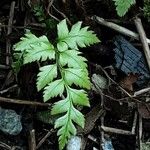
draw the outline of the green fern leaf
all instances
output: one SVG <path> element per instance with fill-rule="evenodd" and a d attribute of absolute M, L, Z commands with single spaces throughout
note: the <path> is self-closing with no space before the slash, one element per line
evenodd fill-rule
<path fill-rule="evenodd" d="M 84 47 L 100 42 L 96 35 L 92 32 L 94 31 L 88 31 L 88 27 L 81 28 L 81 22 L 77 22 L 76 24 L 72 26 L 71 30 L 69 33 L 68 28 L 66 23 L 66 19 L 62 21 L 61 20 L 61 24 L 60 22 L 57 27 L 58 33 L 58 38 L 59 42 L 63 42 L 67 44 L 67 46 L 71 48 L 72 49 L 77 49 L 77 47 Z"/>
<path fill-rule="evenodd" d="M 54 115 L 62 113 L 66 113 L 65 115 L 60 118 L 56 120 L 55 124 L 55 128 L 59 128 L 58 132 L 59 140 L 60 149 L 63 149 L 66 143 L 72 134 L 76 134 L 76 129 L 73 124 L 73 122 L 77 124 L 83 128 L 85 120 L 83 114 L 76 109 L 73 105 L 73 104 L 77 105 L 77 104 L 85 106 L 89 106 L 89 103 L 87 95 L 85 91 L 83 90 L 79 90 L 73 89 L 69 87 L 67 87 L 67 95 L 68 95 L 66 99 L 60 101 L 55 103 L 52 109 L 52 114 Z"/>
<path fill-rule="evenodd" d="M 66 98 L 63 100 L 61 100 L 57 102 L 54 104 L 52 109 L 51 112 L 52 115 L 63 113 L 68 111 L 70 106 L 70 101 L 68 96 L 67 98 Z"/>
<path fill-rule="evenodd" d="M 37 37 L 29 31 L 27 29 L 25 36 L 26 37 L 22 37 L 20 42 L 19 42 L 13 46 L 14 50 L 17 51 L 22 51 L 31 49 L 31 44 L 34 45 L 35 45 L 42 42 L 46 43 L 50 43 L 49 42 L 46 36 L 42 36 L 38 38 L 39 37 Z"/>
<path fill-rule="evenodd" d="M 57 43 L 57 48 L 59 52 L 65 51 L 68 50 L 68 47 L 66 43 L 59 41 L 61 42 Z"/>
<path fill-rule="evenodd" d="M 67 68 L 68 69 L 64 69 L 65 79 L 65 80 L 70 87 L 73 83 L 78 86 L 83 88 L 90 89 L 90 83 L 87 71 L 86 69 L 81 69 Z"/>
<path fill-rule="evenodd" d="M 71 116 L 72 119 L 75 123 L 83 128 L 84 128 L 85 121 L 84 116 L 83 114 L 74 107 L 72 107 Z"/>
<path fill-rule="evenodd" d="M 72 101 L 75 105 L 88 106 L 89 107 L 90 106 L 89 101 L 87 94 L 88 93 L 83 90 L 78 90 L 71 88 L 69 88 L 68 93 L 70 97 L 72 100 Z"/>
<path fill-rule="evenodd" d="M 86 68 L 87 66 L 88 65 L 84 62 L 87 61 L 84 57 L 78 55 L 82 53 L 81 52 L 74 50 L 67 50 L 62 52 L 60 54 L 60 62 L 62 66 L 68 65 L 68 67 L 77 68 Z"/>
<path fill-rule="evenodd" d="M 66 19 L 65 19 L 62 21 L 57 25 L 58 35 L 59 38 L 62 39 L 67 37 L 69 33 L 68 27 L 66 21 Z"/>
<path fill-rule="evenodd" d="M 15 51 L 23 51 L 29 49 L 30 49 L 30 44 L 38 43 L 39 41 L 39 40 L 35 35 L 30 32 L 27 32 L 25 35 L 25 37 L 19 38 L 22 40 L 13 46 L 13 47 Z"/>
<path fill-rule="evenodd" d="M 75 108 L 74 107 L 70 101 L 70 105 L 68 110 L 66 114 L 60 118 L 56 120 L 55 124 L 55 128 L 59 128 L 57 135 L 61 137 L 59 137 L 59 141 L 60 149 L 62 150 L 67 142 L 71 135 L 75 135 L 76 133 L 76 129 L 73 123 L 74 122 L 76 123 L 83 128 L 84 126 L 84 122 L 85 122 L 83 114 L 81 113 Z"/>
<path fill-rule="evenodd" d="M 117 14 L 121 17 L 125 15 L 131 6 L 131 5 L 135 4 L 135 0 L 112 0 L 115 2 Z"/>
<path fill-rule="evenodd" d="M 81 88 L 90 89 L 91 84 L 88 75 L 86 60 L 85 58 L 81 56 L 82 53 L 78 51 L 78 47 L 85 47 L 99 42 L 99 40 L 93 32 L 88 30 L 88 27 L 81 28 L 81 21 L 72 26 L 71 30 L 69 31 L 66 20 L 62 20 L 57 26 L 58 34 L 58 42 L 56 43 L 57 47 L 54 47 L 49 41 L 46 36 L 37 37 L 31 33 L 26 33 L 24 38 L 14 46 L 15 53 L 23 54 L 23 64 L 30 63 L 34 61 L 42 61 L 54 59 L 56 64 L 47 65 L 40 68 L 40 71 L 37 76 L 37 89 L 39 90 L 43 89 L 43 98 L 45 102 L 55 97 L 60 96 L 63 94 L 66 95 L 66 98 L 55 103 L 52 108 L 51 113 L 57 115 L 63 114 L 63 116 L 58 118 L 55 123 L 55 128 L 59 128 L 57 134 L 59 137 L 59 149 L 62 150 L 67 142 L 71 135 L 76 135 L 76 129 L 74 124 L 80 125 L 83 129 L 85 120 L 83 114 L 74 107 L 77 105 L 86 106 L 90 106 L 88 98 L 87 93 L 84 89 L 75 89 L 71 88 L 72 85 L 76 87 L 77 86 Z"/>
<path fill-rule="evenodd" d="M 65 146 L 65 145 L 70 137 L 72 136 L 70 135 L 75 135 L 76 133 L 76 129 L 71 119 L 71 115 L 68 111 L 65 115 L 56 120 L 55 124 L 55 128 L 60 128 L 57 133 L 57 134 L 59 137 L 59 149 L 62 150 Z"/>
<path fill-rule="evenodd" d="M 30 63 L 36 61 L 40 61 L 38 60 L 44 61 L 48 59 L 48 58 L 50 59 L 54 59 L 55 57 L 55 53 L 54 48 L 50 43 L 46 43 L 40 42 L 42 43 L 37 43 L 36 45 L 32 45 L 31 43 L 30 47 L 31 47 L 30 49 L 25 52 L 27 52 L 24 56 L 24 64 Z"/>
<path fill-rule="evenodd" d="M 37 81 L 37 88 L 39 92 L 42 88 L 43 88 L 48 84 L 53 81 L 53 79 L 57 77 L 57 65 L 55 64 L 53 65 L 48 65 L 40 68 L 40 71 L 37 76 L 38 76 Z"/>
<path fill-rule="evenodd" d="M 68 112 L 62 117 L 56 120 L 55 124 L 55 128 L 60 128 L 57 133 L 57 134 L 59 137 L 59 145 L 60 150 L 62 150 L 67 142 L 71 135 L 75 135 L 76 133 L 76 129 L 73 123 L 74 122 L 76 123 L 82 127 L 84 127 L 84 117 L 78 110 L 73 107 L 71 112 L 70 113 Z"/>
<path fill-rule="evenodd" d="M 38 38 L 30 32 L 28 32 L 24 35 L 26 36 L 20 39 L 22 40 L 15 45 L 14 46 L 15 51 L 19 51 L 25 54 L 23 55 L 24 59 L 24 64 L 33 62 L 34 61 L 40 61 L 38 60 L 45 61 L 48 57 L 49 59 L 53 59 L 55 58 L 55 54 L 54 47 L 49 41 L 46 36 L 42 36 Z"/>
<path fill-rule="evenodd" d="M 44 97 L 44 102 L 48 101 L 50 99 L 59 95 L 61 96 L 64 91 L 64 80 L 62 79 L 58 79 L 60 80 L 55 80 L 55 81 L 48 84 L 49 85 L 44 88 L 44 92 L 43 99 Z"/>
<path fill-rule="evenodd" d="M 69 111 L 70 99 L 72 100 L 73 104 L 77 105 L 88 106 L 88 107 L 90 106 L 87 94 L 84 90 L 78 90 L 70 88 L 69 88 L 68 92 L 69 96 L 65 99 L 57 102 L 53 105 L 52 112 L 51 110 L 52 115 L 63 113 L 67 111 Z"/>

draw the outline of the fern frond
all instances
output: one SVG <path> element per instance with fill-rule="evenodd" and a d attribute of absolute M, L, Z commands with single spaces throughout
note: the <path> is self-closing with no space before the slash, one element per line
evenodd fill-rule
<path fill-rule="evenodd" d="M 51 111 L 52 115 L 63 113 L 68 111 L 70 107 L 70 101 L 68 96 L 67 98 L 66 98 L 55 103 L 54 103 L 53 107 Z"/>
<path fill-rule="evenodd" d="M 50 60 L 55 58 L 55 54 L 54 47 L 49 43 L 39 42 L 41 43 L 33 44 L 35 45 L 31 44 L 30 47 L 30 49 L 26 50 L 26 52 L 24 56 L 24 64 L 30 63 L 36 61 L 40 61 L 38 60 L 44 61 L 48 59 L 50 59 Z"/>
<path fill-rule="evenodd" d="M 33 34 L 31 32 L 27 32 L 25 35 L 25 37 L 22 37 L 20 42 L 18 42 L 15 46 L 14 44 L 14 49 L 17 53 L 18 51 L 25 54 L 23 55 L 24 59 L 24 64 L 33 62 L 34 61 L 40 61 L 38 60 L 45 61 L 48 57 L 49 59 L 53 59 L 55 58 L 55 54 L 54 47 L 49 41 L 46 36 L 37 37 Z"/>
<path fill-rule="evenodd" d="M 29 31 L 27 29 L 25 36 L 26 37 L 19 38 L 22 40 L 13 46 L 15 51 L 22 51 L 31 49 L 31 44 L 34 45 L 38 44 L 42 42 L 46 43 L 50 43 L 49 42 L 46 36 L 42 36 L 38 38 L 39 37 L 37 37 Z"/>
<path fill-rule="evenodd" d="M 70 115 L 71 117 L 71 114 L 67 112 L 65 115 L 56 120 L 55 124 L 55 128 L 59 128 L 58 133 L 57 131 L 57 136 L 59 136 L 59 148 L 60 150 L 64 149 L 65 146 L 68 140 L 71 136 L 71 135 L 75 135 L 76 133 L 76 129 L 73 123 L 73 120 L 72 122 Z"/>
<path fill-rule="evenodd" d="M 72 100 L 75 105 L 88 106 L 89 107 L 90 106 L 88 96 L 86 91 L 84 90 L 79 90 L 71 88 L 70 87 L 68 92 Z"/>
<path fill-rule="evenodd" d="M 76 86 L 80 86 L 81 88 L 85 88 L 90 89 L 90 83 L 87 70 L 85 69 L 81 69 L 67 68 L 68 69 L 64 69 L 65 79 L 68 85 L 70 86 L 74 83 Z"/>
<path fill-rule="evenodd" d="M 81 52 L 74 50 L 67 50 L 60 53 L 60 64 L 63 66 L 68 65 L 68 67 L 77 68 L 86 68 L 87 66 L 87 64 L 85 62 L 87 61 L 84 57 L 80 56 Z"/>
<path fill-rule="evenodd" d="M 43 88 L 48 84 L 53 81 L 53 79 L 57 77 L 57 65 L 55 64 L 53 65 L 47 65 L 43 67 L 40 68 L 40 71 L 37 76 L 38 76 L 37 81 L 37 88 L 39 92 L 42 88 Z"/>
<path fill-rule="evenodd" d="M 42 61 L 54 59 L 56 64 L 52 64 L 41 67 L 39 72 L 37 76 L 37 87 L 38 91 L 43 89 L 43 98 L 45 102 L 55 97 L 60 96 L 63 94 L 66 96 L 65 99 L 59 101 L 54 104 L 52 108 L 51 113 L 56 115 L 58 114 L 62 114 L 62 117 L 58 118 L 55 123 L 55 128 L 59 128 L 57 134 L 59 137 L 59 149 L 62 150 L 67 142 L 71 135 L 76 135 L 76 129 L 74 124 L 80 125 L 83 129 L 85 120 L 83 114 L 74 107 L 77 105 L 86 106 L 90 106 L 87 93 L 84 89 L 79 89 L 81 88 L 90 89 L 91 84 L 88 75 L 86 60 L 82 55 L 81 57 L 81 52 L 77 51 L 78 47 L 83 47 L 91 45 L 100 42 L 96 35 L 92 31 L 88 31 L 88 27 L 81 28 L 81 21 L 72 26 L 70 32 L 65 19 L 59 23 L 57 27 L 58 31 L 58 42 L 55 47 L 50 43 L 46 36 L 37 37 L 31 33 L 26 33 L 24 38 L 14 46 L 16 53 L 21 52 L 25 52 L 24 56 L 24 64 L 34 62 L 32 61 L 37 61 L 41 60 Z M 72 88 L 72 85 L 77 88 Z"/>
<path fill-rule="evenodd" d="M 45 87 L 44 90 L 44 96 L 43 94 L 44 102 L 45 102 L 52 98 L 57 97 L 59 94 L 61 96 L 64 91 L 64 80 L 63 79 L 59 79 L 57 80 L 56 80 L 48 84 L 49 85 Z"/>
<path fill-rule="evenodd" d="M 84 47 L 100 42 L 96 35 L 92 32 L 94 31 L 88 31 L 88 27 L 81 28 L 81 22 L 77 22 L 76 24 L 72 26 L 70 33 L 69 31 L 66 23 L 66 19 L 62 21 L 60 21 L 62 22 L 57 25 L 58 35 L 58 41 L 61 42 L 62 42 L 66 43 L 69 48 L 74 49 L 78 49 L 78 47 Z"/>
<path fill-rule="evenodd" d="M 78 111 L 78 110 L 74 108 L 72 104 L 70 104 L 69 110 L 65 115 L 60 118 L 56 120 L 55 124 L 55 128 L 59 128 L 57 135 L 59 136 L 59 148 L 62 150 L 67 142 L 71 135 L 75 135 L 76 133 L 76 129 L 73 123 L 75 122 L 76 123 L 82 127 L 84 127 L 84 120 L 85 122 L 83 114 Z"/>
<path fill-rule="evenodd" d="M 117 14 L 121 17 L 124 16 L 132 5 L 135 4 L 135 0 L 112 0 L 115 2 Z"/>

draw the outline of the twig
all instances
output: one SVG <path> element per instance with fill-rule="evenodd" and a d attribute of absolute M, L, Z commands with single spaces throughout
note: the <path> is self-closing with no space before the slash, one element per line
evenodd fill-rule
<path fill-rule="evenodd" d="M 8 88 L 1 91 L 0 90 L 0 94 L 3 94 L 19 86 L 16 84 Z"/>
<path fill-rule="evenodd" d="M 48 15 L 54 19 L 55 20 L 59 22 L 60 20 L 54 16 L 50 13 L 50 8 L 52 5 L 54 0 L 50 0 L 49 4 L 46 10 Z"/>
<path fill-rule="evenodd" d="M 53 5 L 52 6 L 56 12 L 58 12 L 62 17 L 67 19 L 67 22 L 70 24 L 68 25 L 72 25 L 70 21 L 66 15 L 60 11 Z"/>
<path fill-rule="evenodd" d="M 6 65 L 0 65 L 0 69 L 10 69 L 10 67 Z"/>
<path fill-rule="evenodd" d="M 49 3 L 47 8 L 47 12 L 48 12 L 52 5 L 54 1 L 55 0 L 49 0 Z"/>
<path fill-rule="evenodd" d="M 101 106 L 103 110 L 104 108 L 104 95 L 102 93 L 104 92 L 100 91 L 101 101 Z M 101 147 L 104 142 L 104 132 L 105 131 L 101 130 L 101 139 L 100 143 L 101 141 L 100 150 L 101 148 Z M 101 119 L 101 126 L 104 126 L 104 116 L 106 115 L 102 115 L 100 119 Z"/>
<path fill-rule="evenodd" d="M 81 146 L 81 150 L 85 150 L 87 143 L 88 139 L 86 135 L 86 137 L 83 136 L 81 140 L 83 140 L 80 142 L 82 142 Z"/>
<path fill-rule="evenodd" d="M 126 28 L 111 22 L 109 22 L 105 20 L 104 19 L 97 16 L 92 16 L 92 18 L 91 19 L 102 25 L 103 25 L 112 29 L 125 35 L 138 40 L 140 39 L 139 34 L 136 33 Z M 150 43 L 150 39 L 147 38 L 146 40 L 148 43 L 149 45 Z"/>
<path fill-rule="evenodd" d="M 24 26 L 12 26 L 14 25 L 11 26 L 3 24 L 0 24 L 1 29 L 3 27 L 4 28 L 8 27 L 6 28 L 11 27 L 15 29 L 24 29 L 28 28 L 31 29 L 40 30 L 39 27 L 43 28 L 45 26 L 39 25 L 37 27 L 37 24 L 32 23 Z M 34 27 L 30 27 L 30 25 L 32 26 L 36 26 Z"/>
<path fill-rule="evenodd" d="M 150 91 L 150 87 L 146 88 L 145 88 L 135 92 L 134 95 L 135 97 L 145 93 Z"/>
<path fill-rule="evenodd" d="M 84 133 L 84 135 L 86 135 L 91 132 L 91 131 L 94 127 L 96 122 L 99 118 L 105 114 L 105 110 L 101 108 L 100 104 L 97 105 L 89 112 L 85 115 L 85 121 L 86 119 L 85 124 L 85 125 L 84 129 L 80 128 L 78 128 L 77 133 L 79 134 Z"/>
<path fill-rule="evenodd" d="M 99 144 L 98 141 L 98 139 L 91 135 L 88 135 L 88 139 L 89 139 L 94 142 L 94 143 Z"/>
<path fill-rule="evenodd" d="M 29 144 L 29 150 L 36 150 L 36 143 L 35 134 L 35 130 L 33 128 L 31 131 L 30 129 L 29 136 L 29 142 L 28 140 Z"/>
<path fill-rule="evenodd" d="M 142 141 L 142 137 L 143 127 L 142 118 L 140 114 L 139 116 L 139 134 L 138 132 L 139 136 L 139 146 L 141 150 Z"/>
<path fill-rule="evenodd" d="M 11 27 L 13 23 L 14 12 L 15 8 L 15 1 L 12 1 L 10 9 L 9 19 L 8 26 L 7 35 L 9 35 L 12 31 L 12 27 Z M 7 39 L 6 44 L 6 53 L 9 54 L 10 54 L 11 50 L 11 43 L 10 39 Z M 10 57 L 8 56 L 6 56 L 6 65 L 10 65 Z"/>
<path fill-rule="evenodd" d="M 45 28 L 45 25 L 38 23 L 31 23 L 27 25 L 29 26 L 33 26 L 39 28 Z"/>
<path fill-rule="evenodd" d="M 8 145 L 0 141 L 0 147 L 1 147 L 7 150 L 11 150 L 11 146 Z"/>
<path fill-rule="evenodd" d="M 0 97 L 0 102 L 12 103 L 17 104 L 26 105 L 39 106 L 43 106 L 48 107 L 52 105 L 49 103 L 45 103 L 35 102 L 28 100 L 30 101 L 22 100 L 8 98 Z"/>
<path fill-rule="evenodd" d="M 141 22 L 141 19 L 136 17 L 134 21 L 135 21 L 135 23 L 138 33 L 139 33 L 141 42 L 142 42 L 143 48 L 147 62 L 149 69 L 150 71 L 150 51 L 148 43 L 146 39 L 147 39 L 146 36 L 144 29 Z"/>
<path fill-rule="evenodd" d="M 104 132 L 108 132 L 113 133 L 127 135 L 133 135 L 131 131 L 130 131 L 119 129 L 109 127 L 101 126 L 101 127 Z"/>
<path fill-rule="evenodd" d="M 19 146 L 12 146 L 11 150 L 21 150 L 23 149 Z"/>
<path fill-rule="evenodd" d="M 52 130 L 48 131 L 48 133 L 42 138 L 38 144 L 37 143 L 36 149 L 39 149 L 40 147 L 45 141 L 53 132 L 53 128 Z"/>
<path fill-rule="evenodd" d="M 137 123 L 137 119 L 138 115 L 136 111 L 135 111 L 133 123 L 132 130 L 132 132 L 131 130 L 132 134 L 135 134 L 136 125 Z"/>

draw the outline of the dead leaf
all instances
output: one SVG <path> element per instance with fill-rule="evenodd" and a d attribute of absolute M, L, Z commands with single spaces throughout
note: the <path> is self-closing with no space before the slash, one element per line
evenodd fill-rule
<path fill-rule="evenodd" d="M 101 117 L 105 112 L 106 111 L 102 109 L 100 105 L 101 104 L 99 104 L 95 106 L 90 112 L 85 115 L 85 120 L 86 120 L 84 129 L 83 129 L 79 127 L 78 130 L 78 134 L 84 133 L 82 134 L 87 134 L 94 128 L 95 124 L 99 117 Z"/>
<path fill-rule="evenodd" d="M 143 117 L 142 118 L 146 119 L 150 119 L 150 106 L 149 105 L 139 104 L 138 105 L 138 110 L 139 114 Z"/>
<path fill-rule="evenodd" d="M 137 80 L 139 76 L 138 74 L 133 74 L 131 73 L 128 75 L 119 82 L 120 85 L 125 89 L 129 91 L 133 91 L 133 85 Z"/>

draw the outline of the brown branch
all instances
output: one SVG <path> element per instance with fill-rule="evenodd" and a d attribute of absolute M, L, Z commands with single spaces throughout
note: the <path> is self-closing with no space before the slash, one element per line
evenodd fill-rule
<path fill-rule="evenodd" d="M 140 39 L 139 34 L 136 33 L 128 29 L 116 24 L 112 22 L 109 22 L 104 19 L 97 16 L 92 16 L 91 19 L 97 22 L 97 23 L 112 29 L 120 33 L 135 39 L 139 40 Z M 146 40 L 150 45 L 150 39 L 146 38 Z"/>
<path fill-rule="evenodd" d="M 64 18 L 66 18 L 67 21 L 69 25 L 72 25 L 71 22 L 65 14 L 57 9 L 54 5 L 52 5 L 53 9 L 57 12 Z"/>
<path fill-rule="evenodd" d="M 45 141 L 54 131 L 53 129 L 49 131 L 48 132 L 39 142 L 36 147 L 36 149 L 39 149 L 40 147 Z"/>
<path fill-rule="evenodd" d="M 49 3 L 47 8 L 47 12 L 48 12 L 52 5 L 54 1 L 55 0 L 49 0 Z"/>
<path fill-rule="evenodd" d="M 133 135 L 131 131 L 124 130 L 120 129 L 113 128 L 111 127 L 101 126 L 101 128 L 104 132 L 108 132 L 113 133 L 127 135 Z"/>
<path fill-rule="evenodd" d="M 11 150 L 11 146 L 7 145 L 7 144 L 0 141 L 0 147 L 6 149 L 7 150 Z"/>
<path fill-rule="evenodd" d="M 7 92 L 14 89 L 18 87 L 18 85 L 16 84 L 12 86 L 7 88 L 7 89 L 2 90 L 1 89 L 0 94 L 8 93 Z"/>
<path fill-rule="evenodd" d="M 45 103 L 35 102 L 28 100 L 30 101 L 22 100 L 8 98 L 0 97 L 0 102 L 11 103 L 15 104 L 26 105 L 39 106 L 43 106 L 48 107 L 52 105 L 49 103 Z"/>
<path fill-rule="evenodd" d="M 136 128 L 137 123 L 138 113 L 135 111 L 133 123 L 132 130 L 131 129 L 132 134 L 135 134 Z"/>
<path fill-rule="evenodd" d="M 6 65 L 0 65 L 0 69 L 7 69 L 5 70 L 10 69 L 10 67 Z"/>
<path fill-rule="evenodd" d="M 136 17 L 134 21 L 135 21 L 135 24 L 138 32 L 140 36 L 140 38 L 143 48 L 144 52 L 147 62 L 149 69 L 150 71 L 150 51 L 148 43 L 146 39 L 147 39 L 146 36 L 144 29 L 142 25 L 141 19 Z"/>
<path fill-rule="evenodd" d="M 28 139 L 29 146 L 29 150 L 36 150 L 36 143 L 35 134 L 35 130 L 33 128 L 31 131 L 30 129 L 29 136 L 29 141 Z"/>
<path fill-rule="evenodd" d="M 12 32 L 12 27 L 11 27 L 13 24 L 14 13 L 15 7 L 15 1 L 12 1 L 10 9 L 9 19 L 8 24 L 7 36 L 8 35 Z M 10 39 L 7 39 L 6 44 L 6 53 L 8 54 L 12 53 L 10 52 L 11 50 L 11 43 Z M 6 65 L 10 65 L 10 57 L 8 56 L 6 56 Z"/>
<path fill-rule="evenodd" d="M 138 96 L 139 95 L 144 94 L 150 91 L 150 87 L 149 87 L 142 89 L 138 91 L 134 92 L 134 96 Z"/>
<path fill-rule="evenodd" d="M 55 20 L 59 22 L 60 20 L 50 13 L 50 9 L 54 1 L 55 0 L 50 0 L 47 8 L 46 7 L 47 14 Z"/>

